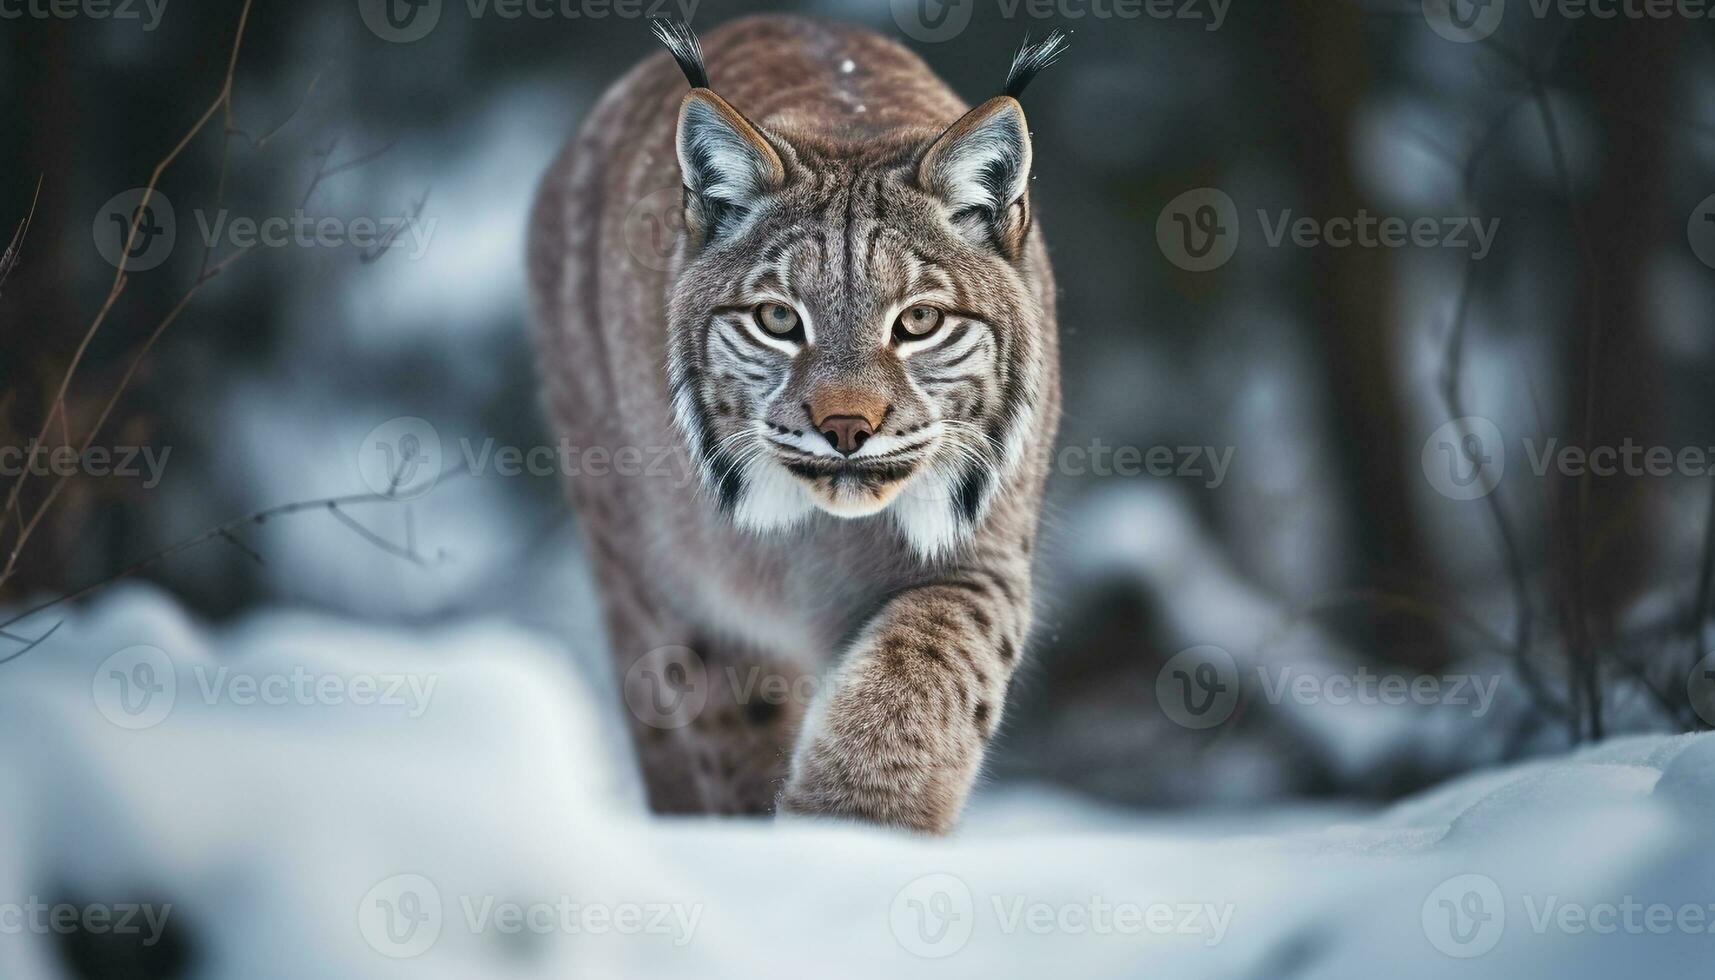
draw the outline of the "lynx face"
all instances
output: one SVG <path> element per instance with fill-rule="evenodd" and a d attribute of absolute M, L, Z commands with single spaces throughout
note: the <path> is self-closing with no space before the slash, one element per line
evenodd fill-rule
<path fill-rule="evenodd" d="M 998 484 L 1016 463 L 1034 413 L 1043 357 L 1037 328 L 1042 313 L 1019 269 L 1030 221 L 1025 189 L 1031 156 L 1021 108 L 1008 96 L 989 101 L 939 136 L 894 145 L 844 144 L 762 133 L 713 94 L 699 88 L 685 98 L 678 139 L 689 230 L 670 301 L 670 376 L 676 413 L 709 488 L 738 523 L 758 530 L 790 526 L 818 510 L 846 518 L 887 510 L 920 553 L 933 554 L 955 546 L 982 517 Z"/>

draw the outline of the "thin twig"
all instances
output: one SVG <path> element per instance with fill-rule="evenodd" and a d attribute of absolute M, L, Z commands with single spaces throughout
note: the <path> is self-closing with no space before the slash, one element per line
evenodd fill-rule
<path fill-rule="evenodd" d="M 331 167 L 327 166 L 337 148 L 339 141 L 336 136 L 329 144 L 327 148 L 314 154 L 318 160 L 317 169 L 299 204 L 300 211 L 306 208 L 314 194 L 324 181 L 332 177 L 361 167 L 381 157 L 391 150 L 395 144 L 393 140 L 374 150 L 364 153 L 345 162 Z"/>
<path fill-rule="evenodd" d="M 5 250 L 0 253 L 0 288 L 4 287 L 5 282 L 21 260 L 23 244 L 36 212 L 43 183 L 44 177 L 39 174 L 37 183 L 28 212 L 20 222 Z"/>
<path fill-rule="evenodd" d="M 10 662 L 27 654 L 41 645 L 54 635 L 60 627 L 64 625 L 64 620 L 57 622 L 41 636 L 32 640 L 25 641 L 25 646 L 0 660 L 0 666 Z M 15 638 L 9 633 L 4 633 L 5 638 Z"/>
<path fill-rule="evenodd" d="M 4 631 L 51 608 L 89 596 L 131 577 L 171 557 L 213 540 L 223 540 L 236 544 L 234 532 L 248 526 L 259 526 L 275 518 L 319 510 L 332 513 L 365 540 L 388 552 L 424 566 L 432 563 L 414 551 L 401 548 L 364 528 L 342 512 L 342 508 L 372 504 L 405 502 L 408 498 L 392 493 L 365 493 L 338 496 L 290 503 L 256 511 L 215 526 L 142 558 L 121 570 L 74 591 L 41 603 L 0 623 L 0 631 Z M 436 484 L 469 472 L 461 469 L 436 477 Z M 34 644 L 0 660 L 1 666 L 34 648 Z M 254 558 L 261 559 L 254 551 L 240 547 Z"/>
<path fill-rule="evenodd" d="M 296 106 L 282 121 L 259 138 L 251 136 L 246 130 L 234 129 L 233 134 L 242 136 L 250 142 L 252 149 L 259 150 L 264 148 L 297 117 L 313 95 L 325 71 L 325 69 L 316 72 Z"/>
<path fill-rule="evenodd" d="M 361 262 L 366 265 L 376 262 L 391 250 L 400 234 L 413 227 L 420 218 L 428 200 L 430 191 L 426 189 L 422 195 L 416 200 L 408 213 L 402 217 L 400 222 L 384 232 L 375 245 L 361 254 Z"/>

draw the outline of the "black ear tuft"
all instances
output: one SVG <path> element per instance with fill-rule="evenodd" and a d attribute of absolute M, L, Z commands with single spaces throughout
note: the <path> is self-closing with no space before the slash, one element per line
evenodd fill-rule
<path fill-rule="evenodd" d="M 1056 28 L 1041 42 L 1032 44 L 1027 33 L 1023 43 L 1014 58 L 1007 77 L 1004 94 L 1017 99 L 1039 72 L 1053 64 L 1068 44 L 1069 33 Z"/>
<path fill-rule="evenodd" d="M 683 20 L 661 18 L 651 21 L 651 31 L 667 48 L 685 75 L 691 86 L 695 88 L 710 88 L 703 53 L 697 36 Z"/>

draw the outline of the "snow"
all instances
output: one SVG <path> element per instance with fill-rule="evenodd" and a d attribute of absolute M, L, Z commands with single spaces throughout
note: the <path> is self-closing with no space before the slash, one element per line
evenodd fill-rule
<path fill-rule="evenodd" d="M 294 612 L 259 613 L 223 628 L 194 622 L 163 592 L 128 586 L 74 612 L 50 641 L 0 671 L 0 964 L 0 977 L 60 977 L 48 930 L 18 925 L 32 895 L 46 902 L 148 902 L 193 949 L 193 978 L 352 977 L 889 976 L 1288 977 L 1391 977 L 1700 976 L 1715 945 L 1715 855 L 1706 829 L 1715 794 L 1715 738 L 1630 736 L 1565 756 L 1471 774 L 1382 810 L 1320 805 L 1250 813 L 1135 812 L 1016 782 L 985 787 L 958 835 L 934 840 L 836 823 L 647 818 L 607 698 L 552 637 L 491 619 L 404 630 Z"/>

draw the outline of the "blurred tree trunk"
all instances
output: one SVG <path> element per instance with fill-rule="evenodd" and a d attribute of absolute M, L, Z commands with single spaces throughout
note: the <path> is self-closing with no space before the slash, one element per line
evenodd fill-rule
<path fill-rule="evenodd" d="M 1571 206 L 1582 210 L 1582 228 L 1565 216 L 1581 254 L 1576 301 L 1563 339 L 1566 442 L 1585 448 L 1662 445 L 1665 436 L 1658 397 L 1664 376 L 1651 331 L 1648 276 L 1663 229 L 1685 219 L 1666 216 L 1663 188 L 1669 96 L 1669 72 L 1686 31 L 1674 20 L 1644 19 L 1607 21 L 1580 32 L 1580 44 L 1569 52 L 1580 60 L 1558 66 L 1556 78 L 1581 79 L 1589 86 L 1603 146 L 1596 185 L 1589 193 L 1576 192 Z M 1557 488 L 1556 539 L 1566 548 L 1559 567 L 1574 636 L 1568 638 L 1575 658 L 1591 664 L 1612 640 L 1617 620 L 1651 583 L 1657 552 L 1662 479 L 1622 472 L 1615 476 L 1562 477 Z M 1565 140 L 1568 119 L 1557 113 L 1559 137 Z M 1600 734 L 1599 722 L 1587 717 L 1594 735 Z"/>
<path fill-rule="evenodd" d="M 1353 548 L 1347 580 L 1353 588 L 1419 595 L 1428 587 L 1428 559 L 1414 505 L 1418 436 L 1406 432 L 1397 382 L 1399 327 L 1391 318 L 1392 259 L 1387 249 L 1354 247 L 1310 249 L 1305 255 L 1307 306 L 1315 320 L 1312 339 L 1327 396 L 1338 473 L 1334 475 Z M 1322 0 L 1295 0 L 1256 11 L 1265 21 L 1261 37 L 1265 70 L 1259 79 L 1283 101 L 1275 118 L 1288 119 L 1284 148 L 1303 193 L 1301 213 L 1322 219 L 1354 216 L 1368 205 L 1358 190 L 1351 162 L 1350 134 L 1368 82 L 1363 7 Z M 1438 623 L 1390 618 L 1374 607 L 1359 607 L 1332 623 L 1355 648 L 1418 670 L 1436 671 L 1448 660 L 1446 639 Z"/>

